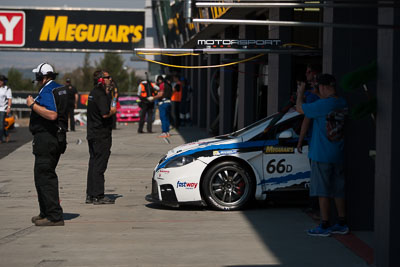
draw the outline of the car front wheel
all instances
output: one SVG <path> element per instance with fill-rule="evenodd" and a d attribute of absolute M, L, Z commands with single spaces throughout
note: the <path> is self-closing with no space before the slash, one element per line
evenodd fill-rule
<path fill-rule="evenodd" d="M 204 198 L 208 205 L 217 210 L 238 210 L 244 208 L 254 196 L 255 185 L 254 181 L 248 171 L 241 167 L 237 162 L 230 161 L 228 162 L 221 162 L 210 168 L 207 172 L 202 182 L 202 189 Z"/>

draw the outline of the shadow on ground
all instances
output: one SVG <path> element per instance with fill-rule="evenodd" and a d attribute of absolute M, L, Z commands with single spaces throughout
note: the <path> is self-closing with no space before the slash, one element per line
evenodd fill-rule
<path fill-rule="evenodd" d="M 28 127 L 20 127 L 9 130 L 10 141 L 7 143 L 1 143 L 0 146 L 0 159 L 4 158 L 6 156 L 12 152 L 33 139 Z"/>

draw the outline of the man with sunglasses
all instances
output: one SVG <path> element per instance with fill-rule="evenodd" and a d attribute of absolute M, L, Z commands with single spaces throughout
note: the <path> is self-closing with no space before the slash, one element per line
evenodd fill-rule
<path fill-rule="evenodd" d="M 104 174 L 107 168 L 109 158 L 111 153 L 112 139 L 111 135 L 112 129 L 112 117 L 116 112 L 116 107 L 112 105 L 112 101 L 107 91 L 111 83 L 111 77 L 107 71 L 98 70 L 93 73 L 94 83 L 94 88 L 90 93 L 88 98 L 87 115 L 87 137 L 90 157 L 89 162 L 87 178 L 86 204 L 114 204 L 114 200 L 104 195 L 105 189 L 104 190 L 105 181 Z"/>

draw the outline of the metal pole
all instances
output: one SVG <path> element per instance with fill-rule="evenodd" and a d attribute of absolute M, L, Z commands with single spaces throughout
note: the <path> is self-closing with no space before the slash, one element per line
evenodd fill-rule
<path fill-rule="evenodd" d="M 249 54 L 260 54 L 264 53 L 266 54 L 270 53 L 285 54 L 318 54 L 322 52 L 320 50 L 306 49 L 279 49 L 281 48 L 273 49 L 252 49 L 230 48 L 214 48 L 192 49 L 181 49 L 179 48 L 175 49 L 153 48 L 135 48 L 134 51 L 136 54 L 141 53 L 147 53 L 176 54 L 183 54 L 187 53 L 200 54 L 236 54 L 240 53 Z"/>
<path fill-rule="evenodd" d="M 361 29 L 398 29 L 400 26 L 384 25 L 367 25 L 345 24 L 338 24 L 315 22 L 307 22 L 285 21 L 275 21 L 267 20 L 263 21 L 259 20 L 248 20 L 226 19 L 193 19 L 193 23 L 214 24 L 242 25 L 247 25 L 270 26 L 268 25 L 277 26 L 292 26 L 315 27 L 329 27 L 338 28 Z"/>
<path fill-rule="evenodd" d="M 196 2 L 196 7 L 201 8 L 215 7 L 232 8 L 322 8 L 326 7 L 337 8 L 353 8 L 358 7 L 362 8 L 375 7 L 393 7 L 393 4 L 384 4 L 362 3 L 327 3 L 323 4 L 319 3 L 228 3 L 206 2 Z"/>

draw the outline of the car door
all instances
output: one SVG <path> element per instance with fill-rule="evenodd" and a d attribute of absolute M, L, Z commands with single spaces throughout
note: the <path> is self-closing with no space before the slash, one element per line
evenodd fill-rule
<path fill-rule="evenodd" d="M 271 128 L 268 134 L 264 135 L 266 139 L 263 151 L 263 178 L 262 183 L 264 191 L 278 190 L 303 190 L 309 187 L 308 186 L 310 177 L 310 165 L 308 157 L 308 143 L 305 139 L 302 153 L 299 153 L 297 149 L 297 144 L 302 122 L 304 116 L 300 115 L 279 123 Z"/>

